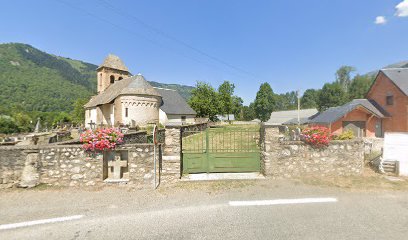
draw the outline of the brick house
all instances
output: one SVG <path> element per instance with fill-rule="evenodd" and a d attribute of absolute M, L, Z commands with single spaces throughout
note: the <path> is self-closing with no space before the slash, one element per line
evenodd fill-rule
<path fill-rule="evenodd" d="M 355 136 L 360 137 L 383 137 L 385 132 L 408 132 L 408 69 L 404 68 L 393 68 L 380 70 L 368 92 L 365 99 L 356 99 L 342 106 L 330 108 L 318 115 L 310 121 L 310 125 L 321 125 L 329 127 L 334 134 L 340 134 L 348 129 L 352 130 Z"/>

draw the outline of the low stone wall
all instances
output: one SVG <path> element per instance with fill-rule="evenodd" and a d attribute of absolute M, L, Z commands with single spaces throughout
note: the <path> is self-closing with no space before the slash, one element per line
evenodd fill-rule
<path fill-rule="evenodd" d="M 264 127 L 262 137 L 263 138 L 261 167 L 263 172 L 266 176 L 281 177 L 296 177 L 308 175 L 325 176 L 341 176 L 358 175 L 363 172 L 364 162 L 364 142 L 361 140 L 339 141 L 332 141 L 329 146 L 321 149 L 315 148 L 300 141 L 279 141 L 279 129 L 275 127 Z"/>
<path fill-rule="evenodd" d="M 24 187 L 31 187 L 42 183 L 57 186 L 74 186 L 99 185 L 104 184 L 104 159 L 102 154 L 95 156 L 90 156 L 82 150 L 80 146 L 70 145 L 63 146 L 59 145 L 48 145 L 46 146 L 20 146 L 0 147 L 0 188 L 17 186 Z M 127 161 L 127 167 L 123 169 L 128 173 L 129 178 L 128 184 L 132 184 L 140 187 L 153 187 L 154 177 L 154 167 L 153 162 L 154 144 L 135 144 L 133 145 L 123 145 L 116 150 L 119 151 L 126 151 Z M 162 145 L 157 146 L 157 174 L 159 177 L 162 166 Z M 172 180 L 172 174 L 166 177 L 167 181 Z M 166 171 L 172 171 L 171 166 L 167 166 Z"/>

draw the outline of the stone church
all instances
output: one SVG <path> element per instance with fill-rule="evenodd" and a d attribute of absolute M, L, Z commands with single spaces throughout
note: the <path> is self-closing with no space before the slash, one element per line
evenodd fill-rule
<path fill-rule="evenodd" d="M 177 124 L 194 123 L 196 114 L 195 112 L 180 95 L 177 91 L 169 89 L 159 88 L 152 87 L 141 74 L 132 75 L 120 58 L 114 55 L 110 54 L 97 69 L 97 95 L 91 98 L 89 102 L 85 105 L 85 123 L 86 127 L 92 127 L 93 125 L 116 126 L 125 125 L 133 127 L 136 126 L 143 126 L 150 123 L 160 123 L 164 125 L 173 124 Z"/>

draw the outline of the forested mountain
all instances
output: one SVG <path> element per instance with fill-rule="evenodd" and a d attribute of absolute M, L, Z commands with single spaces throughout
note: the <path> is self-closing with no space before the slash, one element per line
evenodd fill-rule
<path fill-rule="evenodd" d="M 71 112 L 73 103 L 78 99 L 83 98 L 88 98 L 96 93 L 96 65 L 77 60 L 52 55 L 39 50 L 27 44 L 15 43 L 0 44 L 0 114 L 11 108 L 17 108 L 29 112 L 33 111 L 48 112 Z M 175 84 L 163 84 L 155 82 L 150 82 L 153 86 L 173 89 L 178 90 L 183 97 L 187 99 L 190 97 L 192 87 Z"/>

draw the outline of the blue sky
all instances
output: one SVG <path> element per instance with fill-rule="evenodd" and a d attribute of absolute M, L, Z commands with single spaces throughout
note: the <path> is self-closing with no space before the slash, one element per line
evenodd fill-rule
<path fill-rule="evenodd" d="M 32 1 L 15 0 L 2 2 L 2 13 L 0 17 L 0 42 L 20 42 L 30 44 L 49 53 L 100 64 L 109 52 L 122 58 L 133 74 L 141 73 L 149 80 L 167 83 L 195 85 L 196 81 L 205 81 L 216 87 L 226 79 L 236 84 L 236 94 L 242 97 L 247 105 L 253 100 L 261 83 L 268 82 L 276 93 L 299 89 L 303 91 L 309 88 L 320 88 L 324 83 L 333 81 L 335 72 L 342 64 L 356 67 L 359 73 L 365 73 L 399 61 L 408 60 L 408 0 L 318 0 L 298 1 L 276 0 L 272 1 L 210 0 L 203 1 L 195 0 L 117 1 L 101 0 L 84 1 L 76 0 L 42 0 Z"/>

